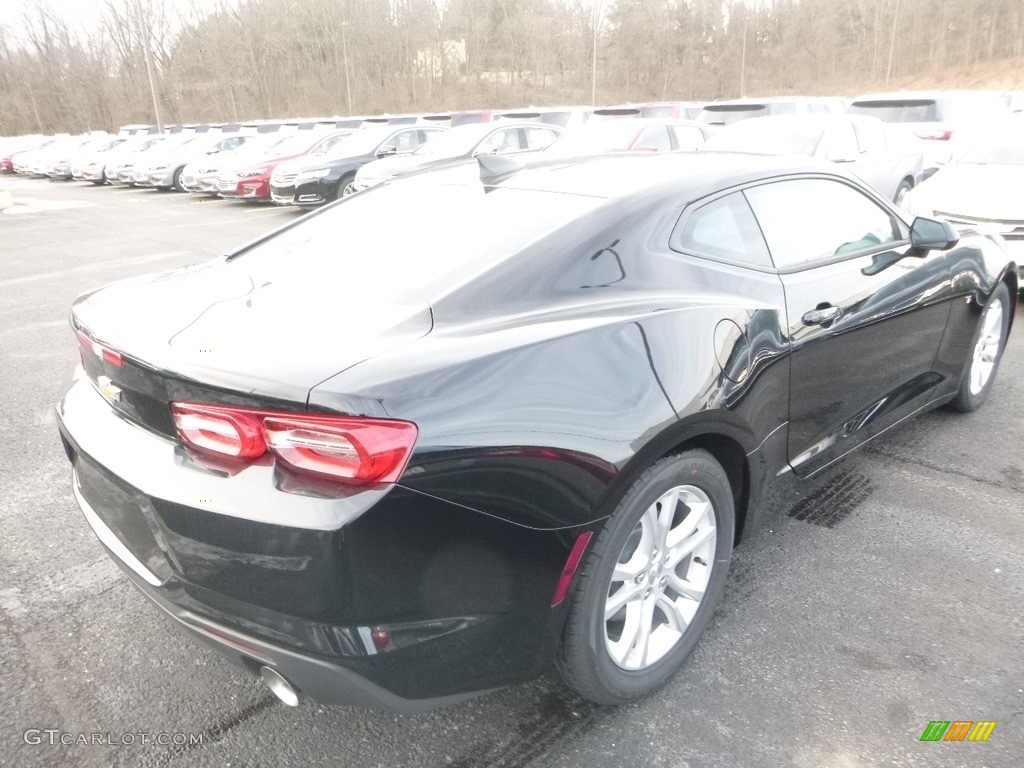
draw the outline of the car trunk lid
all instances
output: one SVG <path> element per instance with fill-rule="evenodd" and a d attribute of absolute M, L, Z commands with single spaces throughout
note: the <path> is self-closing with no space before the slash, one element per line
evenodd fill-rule
<path fill-rule="evenodd" d="M 207 264 L 119 282 L 77 299 L 73 307 L 73 324 L 97 343 L 97 349 L 87 349 L 83 355 L 86 371 L 114 407 L 147 426 L 169 434 L 174 434 L 168 406 L 172 401 L 201 400 L 242 404 L 290 403 L 304 409 L 309 391 L 318 383 L 366 359 L 429 333 L 432 325 L 430 307 L 366 299 L 335 284 L 283 269 L 259 274 L 241 264 L 221 259 Z M 121 354 L 120 365 L 114 363 L 115 355 L 102 355 L 103 347 Z"/>

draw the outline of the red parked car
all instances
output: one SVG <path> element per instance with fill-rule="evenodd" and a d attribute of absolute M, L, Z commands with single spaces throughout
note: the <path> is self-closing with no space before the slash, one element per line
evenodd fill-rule
<path fill-rule="evenodd" d="M 345 137 L 351 134 L 352 130 L 338 130 L 329 132 L 301 131 L 290 135 L 273 144 L 260 156 L 246 155 L 241 164 L 223 170 L 219 176 L 217 190 L 221 197 L 260 201 L 270 201 L 270 178 L 274 169 L 281 162 L 303 156 L 321 154 L 328 151 Z"/>

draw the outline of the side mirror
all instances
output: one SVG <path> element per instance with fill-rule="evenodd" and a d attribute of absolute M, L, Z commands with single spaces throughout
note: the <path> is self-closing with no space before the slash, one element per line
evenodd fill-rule
<path fill-rule="evenodd" d="M 845 155 L 841 152 L 831 152 L 826 156 L 826 160 L 836 163 L 851 163 L 856 161 L 857 157 Z"/>
<path fill-rule="evenodd" d="M 959 234 L 949 222 L 942 220 L 931 219 L 923 217 L 916 217 L 911 225 L 910 238 L 912 247 L 921 250 L 947 250 L 955 246 L 960 238 Z"/>
<path fill-rule="evenodd" d="M 397 154 L 397 147 L 392 145 L 387 145 L 379 149 L 375 156 L 381 158 L 383 157 Z"/>

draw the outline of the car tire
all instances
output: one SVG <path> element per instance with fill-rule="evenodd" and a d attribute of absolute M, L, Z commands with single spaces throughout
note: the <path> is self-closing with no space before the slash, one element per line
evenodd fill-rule
<path fill-rule="evenodd" d="M 187 191 L 181 182 L 181 178 L 184 166 L 176 169 L 172 177 L 172 189 L 179 192 L 185 192 Z"/>
<path fill-rule="evenodd" d="M 893 199 L 894 204 L 898 207 L 900 207 L 905 197 L 913 188 L 913 182 L 907 179 L 903 179 L 895 192 Z"/>
<path fill-rule="evenodd" d="M 1000 283 L 990 296 L 981 313 L 975 330 L 957 395 L 948 405 L 953 410 L 965 413 L 975 411 L 985 402 L 992 388 L 1005 346 L 1010 322 L 1010 314 L 1013 308 L 1009 289 L 1005 283 Z"/>
<path fill-rule="evenodd" d="M 92 184 L 99 186 L 104 185 L 108 182 L 107 177 L 104 170 L 99 179 L 94 179 L 90 180 Z"/>
<path fill-rule="evenodd" d="M 634 482 L 596 538 L 579 571 L 556 660 L 562 679 L 576 693 L 598 704 L 623 704 L 645 696 L 662 686 L 683 663 L 706 628 L 722 596 L 732 552 L 735 524 L 733 496 L 727 475 L 712 455 L 704 450 L 691 450 L 656 461 Z M 670 517 L 666 515 L 666 504 L 675 500 Z"/>
<path fill-rule="evenodd" d="M 355 174 L 347 174 L 340 179 L 337 187 L 337 191 L 335 199 L 341 199 L 355 193 L 353 185 L 354 185 Z"/>

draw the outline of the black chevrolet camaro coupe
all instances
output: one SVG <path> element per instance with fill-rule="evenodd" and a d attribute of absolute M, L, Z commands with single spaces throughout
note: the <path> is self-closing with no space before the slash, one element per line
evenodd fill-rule
<path fill-rule="evenodd" d="M 701 153 L 528 160 L 491 157 L 386 183 L 338 202 L 211 262 L 108 286 L 76 300 L 71 319 L 81 347 L 82 368 L 58 407 L 60 431 L 73 468 L 73 490 L 90 526 L 134 584 L 183 629 L 263 679 L 279 697 L 417 711 L 532 678 L 554 663 L 571 689 L 599 703 L 626 702 L 665 683 L 694 647 L 721 597 L 734 544 L 754 530 L 768 492 L 804 480 L 899 422 L 936 405 L 969 412 L 983 403 L 993 383 L 1015 309 L 1017 272 L 1000 243 L 929 218 L 907 223 L 890 203 L 832 168 L 779 158 Z"/>

